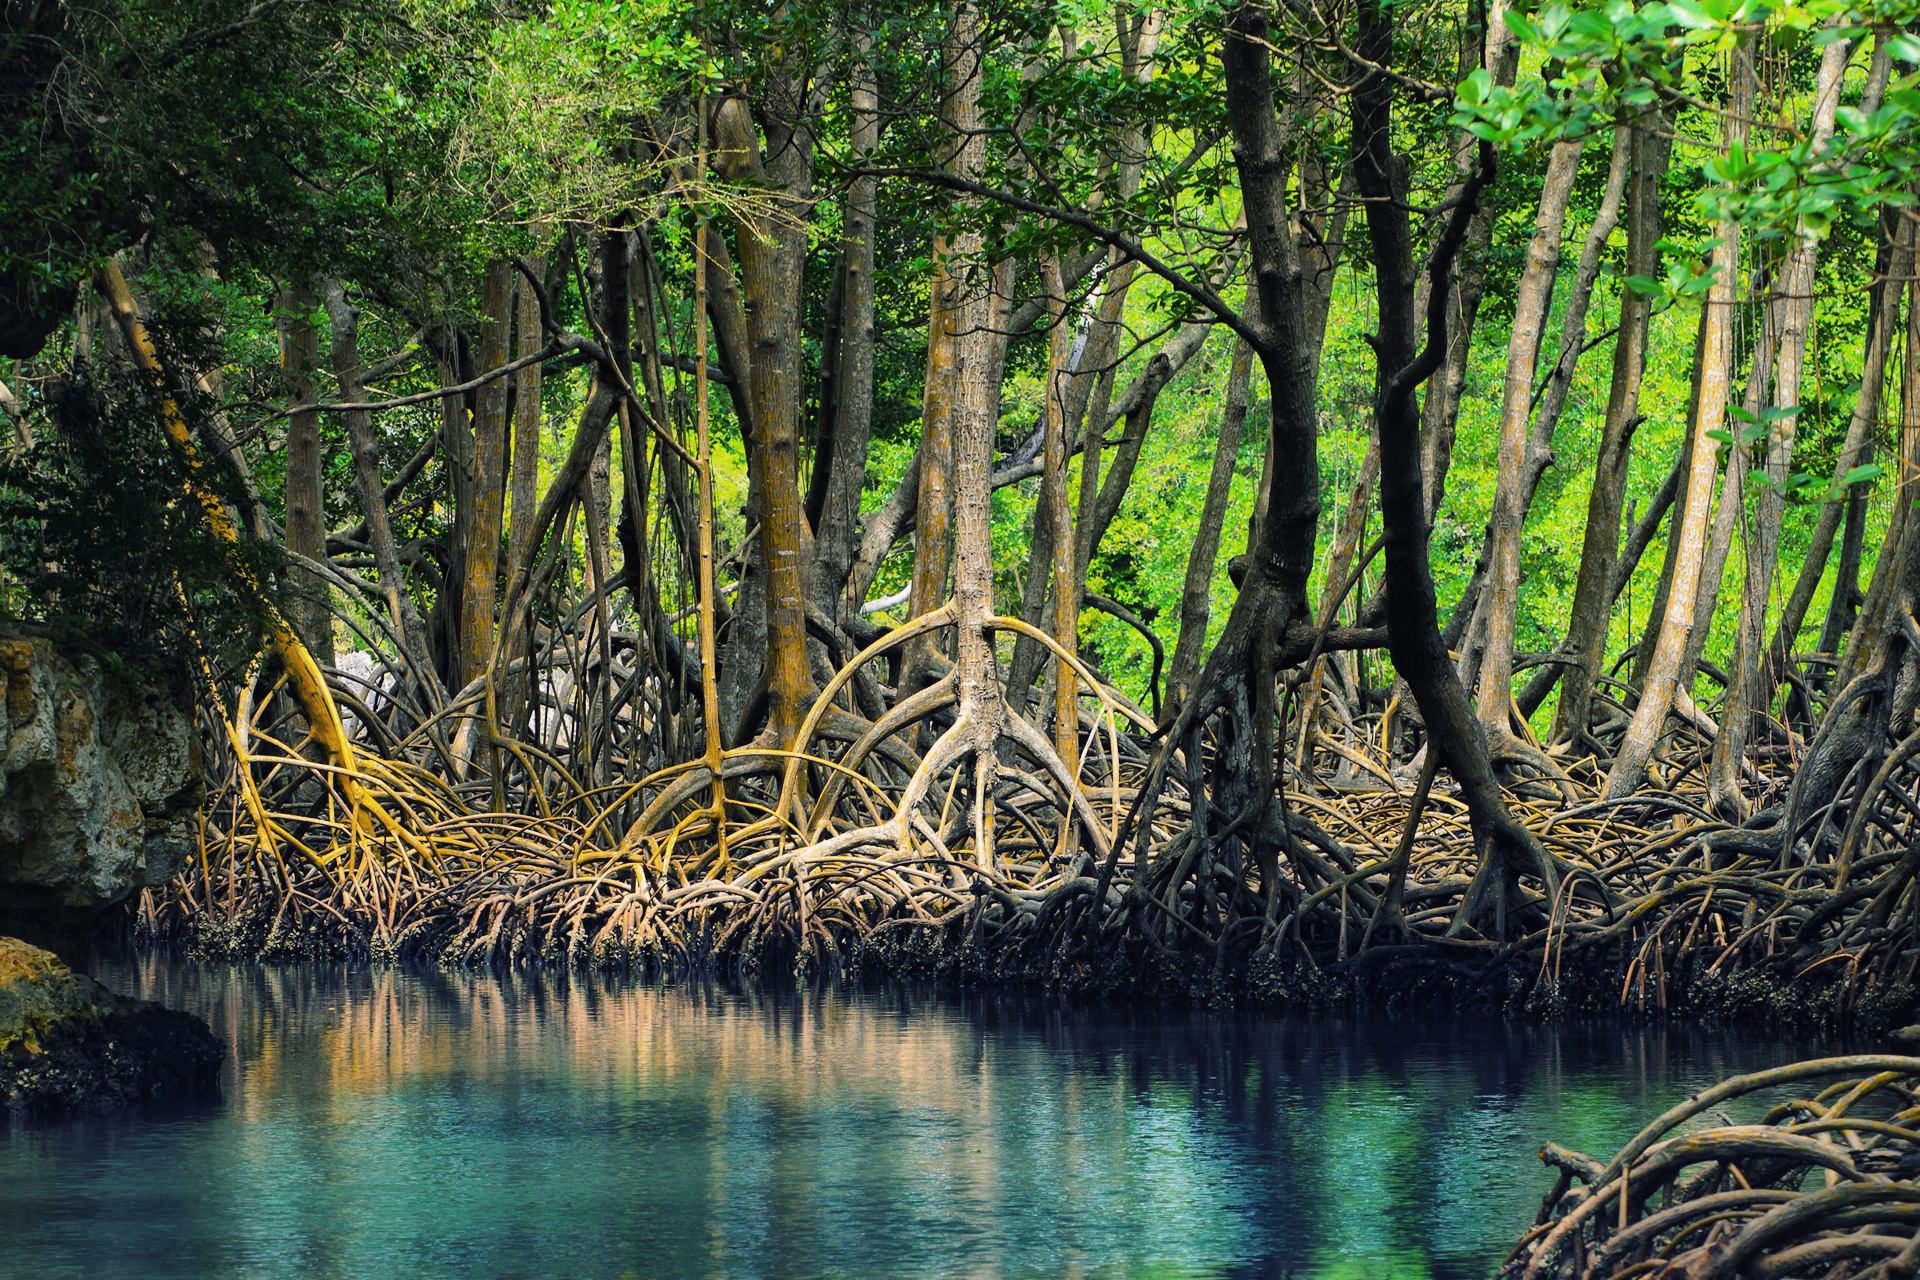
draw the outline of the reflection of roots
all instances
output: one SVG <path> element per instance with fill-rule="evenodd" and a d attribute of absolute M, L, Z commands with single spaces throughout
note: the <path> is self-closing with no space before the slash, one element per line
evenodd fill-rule
<path fill-rule="evenodd" d="M 1920 1154 L 1920 1057 L 1867 1054 L 1802 1062 L 1734 1078 L 1703 1091 L 1654 1120 L 1607 1163 L 1549 1142 L 1540 1157 L 1559 1174 L 1536 1220 L 1498 1274 L 1534 1280 L 1547 1276 L 1828 1277 L 1861 1280 L 1912 1277 L 1920 1260 L 1920 1191 L 1911 1180 Z M 1769 1087 L 1791 1091 L 1755 1123 L 1735 1124 L 1722 1109 Z M 1721 1121 L 1717 1127 L 1698 1128 L 1703 1118 Z"/>
<path fill-rule="evenodd" d="M 1470 972 L 1540 1009 L 1560 1009 L 1574 994 L 1562 984 L 1604 976 L 1613 1001 L 1651 1013 L 1686 1003 L 1684 993 L 1753 972 L 1834 992 L 1833 1013 L 1913 979 L 1919 737 L 1850 774 L 1836 797 L 1798 807 L 1790 844 L 1778 804 L 1742 828 L 1710 817 L 1698 762 L 1711 743 L 1684 724 L 1662 746 L 1653 789 L 1614 803 L 1595 798 L 1602 769 L 1552 758 L 1520 739 L 1498 745 L 1514 814 L 1562 864 L 1555 895 L 1526 875 L 1490 876 L 1445 772 L 1422 787 L 1394 749 L 1396 707 L 1356 721 L 1332 699 L 1288 745 L 1283 805 L 1251 806 L 1233 788 L 1253 771 L 1231 704 L 1193 734 L 1156 775 L 1153 725 L 1082 666 L 1079 761 L 1070 774 L 1045 728 L 1012 711 L 987 735 L 946 676 L 870 720 L 859 714 L 853 675 L 917 629 L 906 627 L 843 666 L 807 716 L 798 752 L 748 745 L 723 753 L 724 809 L 702 759 L 623 780 L 579 779 L 537 740 L 500 741 L 458 780 L 445 731 L 474 699 L 410 726 L 348 698 L 365 742 L 354 781 L 387 821 L 349 799 L 339 770 L 314 761 L 261 697 L 227 733 L 226 785 L 205 812 L 200 858 L 174 889 L 142 899 L 140 928 L 239 953 L 426 953 L 469 964 L 516 956 L 673 966 L 719 960 L 829 967 L 873 940 L 906 935 L 1054 958 L 1183 953 L 1215 966 L 1263 959 L 1390 985 L 1411 966 Z M 480 812 L 497 787 L 513 812 Z M 1157 798 L 1143 807 L 1140 791 L 1157 775 Z"/>

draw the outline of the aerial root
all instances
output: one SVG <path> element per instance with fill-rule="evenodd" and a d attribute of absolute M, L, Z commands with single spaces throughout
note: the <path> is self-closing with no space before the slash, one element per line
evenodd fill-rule
<path fill-rule="evenodd" d="M 1527 1280 L 1567 1275 L 1599 1280 L 1655 1275 L 1693 1280 L 1731 1280 L 1735 1277 L 1829 1277 L 1833 1280 L 1911 1280 L 1920 1255 L 1920 1083 L 1920 1058 L 1891 1054 L 1865 1054 L 1805 1061 L 1726 1080 L 1657 1117 L 1606 1163 L 1548 1141 L 1539 1154 L 1557 1174 L 1532 1228 L 1518 1242 L 1497 1274 Z M 1758 1091 L 1789 1089 L 1791 1096 L 1750 1123 L 1736 1123 L 1726 1110 Z"/>
<path fill-rule="evenodd" d="M 1838 1020 L 1910 987 L 1920 960 L 1914 929 L 1920 738 L 1851 773 L 1837 795 L 1802 807 L 1790 839 L 1778 804 L 1737 826 L 1713 816 L 1698 764 L 1709 745 L 1682 721 L 1663 745 L 1647 791 L 1612 802 L 1598 797 L 1601 770 L 1516 749 L 1506 797 L 1514 819 L 1558 860 L 1558 889 L 1489 865 L 1453 783 L 1382 714 L 1340 717 L 1287 760 L 1264 816 L 1244 792 L 1249 739 L 1226 706 L 1157 756 L 1152 724 L 1043 633 L 1032 633 L 1081 676 L 1078 760 L 1061 759 L 1050 724 L 1009 706 L 986 747 L 950 676 L 904 698 L 871 723 L 839 704 L 856 668 L 900 640 L 896 631 L 843 666 L 807 716 L 800 750 L 750 743 L 720 753 L 719 790 L 704 757 L 654 768 L 565 766 L 569 722 L 546 720 L 524 739 L 496 738 L 464 780 L 448 778 L 441 748 L 472 696 L 414 722 L 366 687 L 352 703 L 357 747 L 351 770 L 329 762 L 270 688 L 228 713 L 191 868 L 169 890 L 142 895 L 135 927 L 225 954 L 418 954 L 477 965 L 516 957 L 673 967 L 739 959 L 817 969 L 847 962 L 876 940 L 1017 953 L 1029 974 L 1132 955 L 1228 968 L 1300 966 L 1355 991 L 1397 989 L 1413 971 L 1443 972 L 1539 1012 L 1749 1007 L 1780 986 L 1804 987 L 1820 1019 Z M 1756 798 L 1786 796 L 1786 778 L 1764 776 Z"/>

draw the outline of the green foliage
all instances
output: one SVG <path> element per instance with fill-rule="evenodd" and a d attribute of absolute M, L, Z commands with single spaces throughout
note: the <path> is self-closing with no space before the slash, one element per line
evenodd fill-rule
<path fill-rule="evenodd" d="M 1884 205 L 1908 205 L 1920 164 L 1920 77 L 1912 68 L 1920 43 L 1911 30 L 1920 10 L 1909 0 L 1854 5 L 1842 0 L 1773 5 L 1756 0 L 1680 0 L 1636 6 L 1629 0 L 1584 5 L 1557 3 L 1508 10 L 1509 27 L 1535 57 L 1560 72 L 1556 79 L 1527 79 L 1509 88 L 1494 85 L 1484 69 L 1471 73 L 1457 87 L 1453 123 L 1477 137 L 1510 148 L 1595 131 L 1610 121 L 1654 107 L 1725 106 L 1718 58 L 1762 31 L 1784 49 L 1866 38 L 1875 31 L 1907 69 L 1890 83 L 1882 104 L 1871 114 L 1852 104 L 1839 109 L 1835 134 L 1824 144 L 1798 130 L 1770 131 L 1704 159 L 1702 170 L 1708 184 L 1696 197 L 1703 217 L 1741 221 L 1761 234 L 1825 237 L 1839 219 L 1869 226 Z"/>
<path fill-rule="evenodd" d="M 204 526 L 198 505 L 186 496 L 162 433 L 156 399 L 115 382 L 111 373 L 81 360 L 46 382 L 46 395 L 29 402 L 13 448 L 0 458 L 0 569 L 6 577 L 0 596 L 7 616 L 53 625 L 126 652 L 176 644 L 187 623 L 225 666 L 240 663 L 257 650 L 266 612 L 259 594 L 239 588 L 243 556 L 245 575 L 266 584 L 277 583 L 284 559 L 276 547 L 251 541 L 237 549 L 217 540 Z M 192 397 L 181 405 L 190 416 L 207 411 L 205 397 Z M 228 486 L 227 499 L 241 502 L 238 486 Z"/>

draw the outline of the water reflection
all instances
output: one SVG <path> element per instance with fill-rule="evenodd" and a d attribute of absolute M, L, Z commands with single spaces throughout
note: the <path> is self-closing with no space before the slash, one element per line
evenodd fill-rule
<path fill-rule="evenodd" d="M 1535 1209 L 1546 1181 L 1532 1155 L 1544 1137 L 1609 1151 L 1650 1114 L 1712 1079 L 1790 1058 L 1804 1048 L 1715 1032 L 1279 1020 L 1058 1006 L 1037 1001 L 646 986 L 586 975 L 474 975 L 319 967 L 196 967 L 162 954 L 102 961 L 96 971 L 114 987 L 203 1013 L 231 1046 L 223 1102 L 113 1119 L 0 1129 L 0 1275 L 360 1276 L 1486 1276 Z"/>

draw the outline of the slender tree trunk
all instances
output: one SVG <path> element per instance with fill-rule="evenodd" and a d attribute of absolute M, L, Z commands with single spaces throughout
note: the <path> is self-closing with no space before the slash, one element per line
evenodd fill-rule
<path fill-rule="evenodd" d="M 1735 534 L 1745 532 L 1746 487 L 1752 464 L 1752 448 L 1743 435 L 1767 404 L 1767 394 L 1778 359 L 1783 328 L 1788 310 L 1784 299 L 1776 299 L 1759 304 L 1762 324 L 1741 405 L 1746 419 L 1737 419 L 1730 431 L 1732 439 L 1705 550 L 1695 604 L 1696 625 L 1690 637 L 1678 678 L 1680 688 L 1691 692 L 1711 629 Z"/>
<path fill-rule="evenodd" d="M 1424 501 L 1429 525 L 1437 515 L 1444 497 L 1477 317 L 1484 290 L 1495 212 L 1489 201 L 1477 211 L 1466 232 L 1448 294 L 1447 345 L 1443 366 L 1428 382 L 1422 406 L 1421 453 Z M 1496 86 L 1512 87 L 1517 73 L 1517 44 L 1506 38 L 1504 19 L 1496 19 L 1487 33 L 1487 43 L 1481 58 L 1470 58 L 1463 48 L 1461 76 L 1483 64 Z M 1463 131 L 1455 135 L 1456 175 L 1447 197 L 1454 200 L 1476 172 L 1476 142 Z M 1416 312 L 1424 315 L 1427 304 L 1425 276 L 1416 297 Z"/>
<path fill-rule="evenodd" d="M 838 356 L 832 382 L 831 450 L 819 519 L 814 528 L 815 556 L 811 586 L 815 605 L 829 618 L 840 617 L 844 592 L 858 545 L 860 499 L 865 483 L 873 400 L 874 358 L 874 279 L 877 178 L 861 177 L 851 182 L 844 202 Z M 850 92 L 853 106 L 852 145 L 856 158 L 872 153 L 879 143 L 878 95 L 872 69 L 860 63 L 850 75 Z"/>
<path fill-rule="evenodd" d="M 1709 770 L 1709 797 L 1721 811 L 1744 821 L 1748 805 L 1740 788 L 1740 771 L 1754 715 L 1768 712 L 1773 684 L 1762 680 L 1766 614 L 1776 572 L 1787 481 L 1790 472 L 1802 394 L 1801 383 L 1813 314 L 1813 294 L 1819 240 L 1803 229 L 1780 274 L 1783 320 L 1773 404 L 1779 415 L 1767 423 L 1766 484 L 1756 501 L 1747 553 L 1742 607 L 1729 688 Z M 1842 81 L 1852 47 L 1850 39 L 1827 44 L 1817 75 L 1812 116 L 1812 142 L 1816 153 L 1825 149 L 1833 134 Z"/>
<path fill-rule="evenodd" d="M 1861 598 L 1858 577 L 1867 503 L 1873 486 L 1869 481 L 1852 485 L 1846 498 L 1823 503 L 1806 555 L 1775 632 L 1765 686 L 1771 691 L 1785 678 L 1802 625 L 1825 570 L 1844 511 L 1845 527 L 1842 555 L 1827 615 L 1816 647 L 1819 652 L 1834 652 L 1842 635 L 1850 628 Z M 1885 223 L 1869 300 L 1861 384 L 1832 475 L 1832 487 L 1842 488 L 1851 469 L 1871 461 L 1889 358 L 1899 326 L 1901 283 L 1913 272 L 1913 223 L 1897 215 Z"/>
<path fill-rule="evenodd" d="M 1652 299 L 1623 286 L 1608 401 L 1589 502 L 1580 563 L 1570 614 L 1566 647 L 1573 662 L 1561 672 L 1562 687 L 1552 732 L 1553 741 L 1574 741 L 1588 729 L 1593 688 L 1604 659 L 1613 599 L 1605 590 L 1611 585 L 1630 458 L 1631 437 L 1640 419 L 1639 402 L 1647 358 Z M 1627 275 L 1658 278 L 1661 225 L 1658 188 L 1671 152 L 1657 118 L 1636 120 L 1629 127 L 1632 171 L 1627 250 Z"/>
<path fill-rule="evenodd" d="M 1067 487 L 1068 429 L 1065 392 L 1069 375 L 1070 335 L 1066 325 L 1065 291 L 1056 256 L 1049 251 L 1042 260 L 1043 284 L 1054 303 L 1050 314 L 1048 375 L 1046 385 L 1043 490 L 1040 505 L 1049 529 L 1052 614 L 1050 631 L 1056 642 L 1069 653 L 1077 652 L 1077 617 L 1072 550 L 1072 529 Z M 1077 774 L 1079 754 L 1078 721 L 1078 675 L 1069 664 L 1056 658 L 1054 675 L 1055 705 L 1053 710 L 1055 749 L 1070 773 Z"/>
<path fill-rule="evenodd" d="M 187 497 L 199 507 L 207 531 L 216 543 L 233 550 L 241 544 L 240 530 L 214 488 L 204 460 L 176 400 L 171 375 L 161 361 L 142 320 L 132 294 L 115 260 L 109 257 L 93 280 L 111 310 L 132 360 L 157 403 L 162 430 L 183 478 Z M 251 594 L 264 613 L 273 650 L 286 677 L 288 689 L 306 719 L 315 738 L 342 772 L 339 782 L 357 822 L 362 805 L 391 824 L 377 800 L 367 796 L 359 784 L 356 754 L 347 737 L 342 718 L 317 664 L 291 626 L 279 612 L 245 560 L 231 564 L 241 588 Z"/>
<path fill-rule="evenodd" d="M 521 369 L 515 376 L 510 469 L 508 477 L 509 524 L 506 566 L 510 575 L 514 566 L 531 560 L 530 543 L 537 506 L 542 416 L 542 370 L 536 362 Z M 507 637 L 505 661 L 510 673 L 506 681 L 500 727 L 510 735 L 522 731 L 531 679 L 526 671 L 512 671 L 512 664 L 530 657 L 530 637 L 517 631 Z M 531 356 L 544 346 L 538 299 L 524 280 L 519 282 L 516 295 L 516 359 Z M 533 260 L 536 275 L 544 275 L 544 256 Z"/>
<path fill-rule="evenodd" d="M 1210 596 L 1224 520 L 1231 496 L 1231 483 L 1249 403 L 1253 352 L 1246 342 L 1240 341 L 1236 343 L 1224 399 L 1222 419 L 1197 528 L 1183 584 L 1179 633 L 1167 678 L 1167 694 L 1162 713 L 1163 720 L 1172 720 L 1186 699 L 1199 668 L 1210 617 Z"/>
<path fill-rule="evenodd" d="M 1629 670 L 1628 683 L 1636 690 L 1643 687 L 1665 616 L 1676 563 L 1682 548 L 1681 531 L 1685 525 L 1688 493 L 1701 399 L 1702 378 L 1705 370 L 1707 336 L 1712 309 L 1703 305 L 1700 309 L 1691 368 L 1687 415 L 1680 453 L 1675 464 L 1681 475 L 1679 491 L 1672 505 L 1661 568 L 1645 626 L 1635 648 L 1633 662 Z"/>
<path fill-rule="evenodd" d="M 1714 254 L 1715 277 L 1706 302 L 1698 408 L 1683 516 L 1667 605 L 1640 700 L 1606 782 L 1605 795 L 1611 799 L 1631 795 L 1643 781 L 1648 761 L 1664 729 L 1684 658 L 1697 625 L 1695 609 L 1716 460 L 1714 433 L 1723 428 L 1732 369 L 1731 325 L 1739 257 L 1740 223 L 1728 220 L 1718 225 L 1719 241 Z M 1744 145 L 1752 103 L 1752 49 L 1744 43 L 1737 48 L 1732 63 L 1732 103 L 1722 122 L 1724 142 Z"/>
<path fill-rule="evenodd" d="M 1849 637 L 1836 676 L 1835 689 L 1845 689 L 1852 680 L 1871 667 L 1883 647 L 1883 635 L 1889 626 L 1901 627 L 1896 610 L 1903 551 L 1910 544 L 1920 553 L 1920 539 L 1911 539 L 1910 531 L 1915 525 L 1910 501 L 1895 501 L 1860 618 Z M 1900 436 L 1894 494 L 1909 495 L 1920 489 L 1920 278 L 1907 281 L 1905 341 Z"/>
<path fill-rule="evenodd" d="M 440 433 L 441 455 L 447 482 L 448 512 L 447 535 L 440 567 L 441 574 L 428 620 L 430 641 L 437 673 L 450 692 L 458 692 L 461 653 L 460 628 L 463 619 L 466 551 L 473 510 L 473 442 L 471 418 L 471 393 L 451 393 L 440 399 Z M 456 326 L 448 322 L 433 335 L 437 375 L 442 388 L 462 385 L 469 361 L 463 360 L 462 335 Z"/>
<path fill-rule="evenodd" d="M 918 496 L 919 456 L 917 450 L 896 486 L 881 507 L 867 515 L 843 596 L 845 610 L 856 612 L 865 601 L 880 566 L 896 541 L 913 528 Z M 1067 289 L 1075 288 L 1107 255 L 1097 248 L 1071 260 L 1063 270 Z M 1021 333 L 1035 323 L 1042 310 L 1039 299 L 1031 299 L 1012 315 L 1008 327 L 1009 336 Z"/>
<path fill-rule="evenodd" d="M 1486 590 L 1486 639 L 1477 709 L 1482 722 L 1499 733 L 1507 732 L 1512 697 L 1511 680 L 1519 580 L 1521 539 L 1526 512 L 1522 490 L 1534 372 L 1558 270 L 1566 212 L 1584 143 L 1584 138 L 1555 142 L 1550 155 L 1525 268 L 1519 283 L 1506 366 Z"/>
<path fill-rule="evenodd" d="M 1535 398 L 1537 406 L 1526 442 L 1519 483 L 1520 525 L 1522 532 L 1541 479 L 1554 458 L 1552 442 L 1581 355 L 1587 347 L 1586 318 L 1605 247 L 1617 225 L 1628 172 L 1630 153 L 1630 129 L 1624 125 L 1616 127 L 1613 151 L 1601 203 L 1577 263 L 1563 321 L 1562 335 L 1556 360 Z M 1469 592 L 1477 596 L 1473 632 L 1484 637 L 1488 627 L 1493 599 L 1470 581 Z M 1494 528 L 1490 523 L 1480 559 L 1482 566 L 1493 563 Z M 1478 648 L 1468 654 L 1469 664 L 1478 660 Z M 1556 675 L 1560 668 L 1549 665 L 1546 671 Z"/>
<path fill-rule="evenodd" d="M 1469 926 L 1493 894 L 1499 919 L 1513 878 L 1524 872 L 1538 875 L 1551 897 L 1558 884 L 1556 867 L 1505 807 L 1471 703 L 1441 638 L 1429 558 L 1429 526 L 1423 502 L 1416 389 L 1439 366 L 1446 343 L 1448 275 L 1493 164 L 1492 149 L 1482 146 L 1479 167 L 1467 182 L 1432 255 L 1425 347 L 1416 352 L 1415 279 L 1407 205 L 1407 162 L 1390 150 L 1392 81 L 1377 73 L 1364 78 L 1353 94 L 1356 184 L 1367 203 L 1367 221 L 1380 297 L 1374 413 L 1381 458 L 1381 504 L 1385 539 L 1389 641 L 1395 666 L 1412 691 L 1431 735 L 1427 750 L 1440 752 L 1467 802 L 1481 865 L 1451 929 L 1457 933 Z M 1391 60 L 1392 16 L 1377 0 L 1369 0 L 1360 10 L 1359 52 L 1384 66 Z"/>
<path fill-rule="evenodd" d="M 965 280 L 954 269 L 955 248 L 941 232 L 933 240 L 934 276 L 930 291 L 929 333 L 922 405 L 909 618 L 919 617 L 939 607 L 945 601 L 950 563 L 953 468 L 952 426 L 957 387 L 958 312 Z M 950 171 L 971 178 L 962 168 L 974 154 L 963 142 L 978 125 L 978 82 L 950 63 L 941 113 L 950 151 L 942 162 Z M 930 683 L 939 637 L 930 634 L 910 642 L 903 658 L 900 693 L 903 698 Z"/>
<path fill-rule="evenodd" d="M 433 669 L 424 624 L 407 589 L 407 580 L 392 533 L 380 472 L 378 438 L 367 410 L 352 410 L 343 414 L 353 457 L 356 491 L 366 523 L 380 590 L 385 598 L 393 624 L 402 641 L 408 674 L 419 684 L 427 707 L 438 707 L 445 699 Z M 358 341 L 359 311 L 348 300 L 342 283 L 330 280 L 323 293 L 331 327 L 331 362 L 343 401 L 351 403 L 365 400 Z"/>
<path fill-rule="evenodd" d="M 479 389 L 474 420 L 472 523 L 468 531 L 460 662 L 457 684 L 462 688 L 486 673 L 494 653 L 494 611 L 507 463 L 507 383 L 497 378 Z M 505 261 L 490 262 L 485 277 L 477 361 L 483 373 L 506 364 L 511 324 L 512 267 Z"/>
<path fill-rule="evenodd" d="M 325 561 L 324 484 L 325 459 L 318 409 L 297 412 L 289 417 L 286 437 L 285 544 L 290 552 L 318 561 Z M 312 404 L 318 400 L 318 332 L 312 317 L 318 303 L 310 289 L 301 287 L 289 290 L 280 300 L 283 369 L 291 380 L 292 393 L 300 404 Z M 335 661 L 328 584 L 305 569 L 295 568 L 291 575 L 297 591 L 289 606 L 289 619 L 316 661 L 330 665 Z"/>

